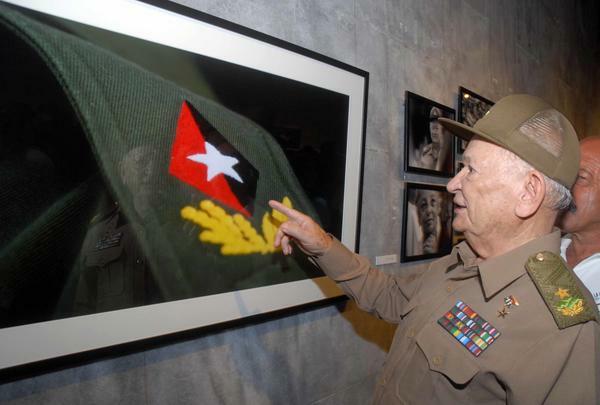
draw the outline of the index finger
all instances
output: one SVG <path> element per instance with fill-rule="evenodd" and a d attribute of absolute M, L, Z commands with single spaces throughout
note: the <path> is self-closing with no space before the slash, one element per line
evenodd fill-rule
<path fill-rule="evenodd" d="M 275 200 L 270 200 L 269 203 L 270 207 L 280 212 L 288 217 L 288 218 L 296 220 L 302 220 L 305 215 L 298 211 L 292 208 L 290 208 Z"/>

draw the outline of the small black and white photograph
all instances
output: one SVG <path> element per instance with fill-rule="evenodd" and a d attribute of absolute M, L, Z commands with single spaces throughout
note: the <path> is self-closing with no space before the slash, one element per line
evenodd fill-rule
<path fill-rule="evenodd" d="M 406 183 L 404 202 L 403 241 L 401 256 L 401 262 L 414 261 L 442 256 L 449 253 L 453 244 L 453 232 L 452 228 L 453 210 L 452 195 L 442 186 L 428 185 L 413 183 Z"/>
<path fill-rule="evenodd" d="M 454 164 L 454 157 L 453 153 L 454 137 L 441 124 L 437 119 L 441 117 L 455 119 L 455 111 L 456 110 L 408 91 L 405 97 L 406 108 L 405 121 L 405 171 L 431 174 L 448 177 L 453 174 Z"/>
<path fill-rule="evenodd" d="M 458 121 L 471 127 L 473 127 L 475 123 L 485 115 L 494 104 L 495 103 L 481 96 L 476 93 L 461 86 L 459 87 L 458 114 Z M 457 153 L 462 153 L 466 148 L 467 141 L 457 138 Z"/>

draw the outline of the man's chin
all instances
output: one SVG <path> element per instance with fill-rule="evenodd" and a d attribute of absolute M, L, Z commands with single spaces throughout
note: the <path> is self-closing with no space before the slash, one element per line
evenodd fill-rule
<path fill-rule="evenodd" d="M 457 218 L 455 218 L 452 223 L 452 229 L 456 232 L 463 232 L 467 229 L 466 228 L 462 222 Z"/>

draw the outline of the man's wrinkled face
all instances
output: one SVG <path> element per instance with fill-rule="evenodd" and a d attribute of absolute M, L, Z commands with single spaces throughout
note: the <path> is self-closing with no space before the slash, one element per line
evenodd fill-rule
<path fill-rule="evenodd" d="M 581 155 L 580 167 L 576 181 L 571 190 L 576 208 L 575 212 L 567 212 L 562 219 L 561 226 L 564 231 L 570 233 L 579 232 L 588 229 L 600 227 L 600 186 L 598 183 L 600 180 L 600 138 L 591 138 L 583 141 L 580 145 Z"/>
<path fill-rule="evenodd" d="M 517 192 L 520 177 L 511 170 L 511 163 L 508 157 L 507 151 L 496 145 L 475 136 L 469 143 L 463 155 L 464 166 L 460 172 L 448 182 L 447 188 L 450 193 L 454 194 L 455 214 L 453 222 L 454 229 L 464 233 L 468 241 L 472 237 L 484 237 L 510 235 L 510 228 L 515 217 L 514 208 L 518 199 Z"/>
<path fill-rule="evenodd" d="M 417 196 L 416 204 L 419 222 L 425 235 L 436 234 L 438 219 L 441 211 L 442 199 L 442 195 L 440 191 L 426 190 L 419 190 Z"/>

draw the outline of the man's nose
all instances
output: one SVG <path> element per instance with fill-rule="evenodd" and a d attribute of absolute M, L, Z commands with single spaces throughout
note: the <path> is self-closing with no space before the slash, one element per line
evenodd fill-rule
<path fill-rule="evenodd" d="M 455 193 L 460 189 L 460 184 L 462 176 L 464 169 L 461 169 L 454 177 L 450 179 L 446 187 L 447 191 L 454 194 Z"/>

